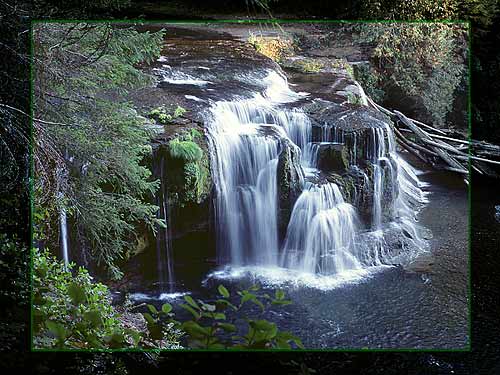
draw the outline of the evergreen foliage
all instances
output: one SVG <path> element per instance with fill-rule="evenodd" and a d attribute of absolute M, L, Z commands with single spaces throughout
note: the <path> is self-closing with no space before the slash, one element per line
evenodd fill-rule
<path fill-rule="evenodd" d="M 134 246 L 136 225 L 144 224 L 153 228 L 158 221 L 155 215 L 157 207 L 146 202 L 158 187 L 158 181 L 150 181 L 150 171 L 139 162 L 152 151 L 149 145 L 150 134 L 145 130 L 143 121 L 126 100 L 127 91 L 151 84 L 152 80 L 138 69 L 137 64 L 151 61 L 159 55 L 164 33 L 139 32 L 133 28 L 103 23 L 90 23 L 58 24 L 38 24 L 34 30 L 35 54 L 35 117 L 44 119 L 43 123 L 35 123 L 35 191 L 41 193 L 35 196 L 35 206 L 50 206 L 55 201 L 57 210 L 64 207 L 77 227 L 77 239 L 83 253 L 111 272 L 114 277 L 121 277 L 117 262 Z M 57 233 L 46 233 L 47 238 L 58 238 Z M 52 212 L 52 218 L 58 213 Z"/>

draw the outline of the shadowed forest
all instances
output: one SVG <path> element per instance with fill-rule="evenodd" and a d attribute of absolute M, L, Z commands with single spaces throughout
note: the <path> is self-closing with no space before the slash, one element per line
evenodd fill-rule
<path fill-rule="evenodd" d="M 121 0 L 96 2 L 83 6 L 78 2 L 36 1 L 31 4 L 2 2 L 1 175 L 1 203 L 2 355 L 5 368 L 22 368 L 32 362 L 36 373 L 70 371 L 132 374 L 139 371 L 195 373 L 216 362 L 220 372 L 234 372 L 243 367 L 290 373 L 496 373 L 498 339 L 495 276 L 500 204 L 496 195 L 500 160 L 497 95 L 499 58 L 496 52 L 499 4 L 495 1 L 392 2 L 376 1 L 314 2 L 282 1 L 146 2 Z M 104 349 L 384 349 L 388 352 L 176 353 L 30 353 L 31 348 L 55 350 Z M 322 23 L 327 20 L 433 21 L 437 23 Z M 390 352 L 399 349 L 459 349 L 467 352 Z M 186 19 L 201 21 L 196 24 L 167 23 Z"/>

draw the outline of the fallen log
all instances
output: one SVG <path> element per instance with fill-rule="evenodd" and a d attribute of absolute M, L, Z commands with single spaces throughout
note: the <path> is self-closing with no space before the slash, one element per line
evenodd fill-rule
<path fill-rule="evenodd" d="M 500 158 L 500 146 L 493 145 L 486 142 L 474 140 L 461 139 L 447 135 L 451 132 L 436 128 L 416 120 L 407 117 L 400 112 L 389 110 L 374 102 L 371 98 L 367 97 L 367 101 L 372 108 L 387 115 L 401 125 L 393 127 L 398 142 L 402 147 L 413 154 L 426 163 L 436 168 L 444 169 L 463 174 L 469 174 L 469 168 L 462 162 L 466 161 L 477 173 L 492 175 L 492 170 L 487 168 L 486 164 L 491 164 L 500 166 L 500 161 L 488 159 L 487 157 Z M 415 137 L 414 141 L 405 136 L 403 133 L 411 134 Z M 441 167 L 437 164 L 437 160 L 441 160 L 447 167 Z M 454 143 L 459 145 L 453 145 L 449 143 Z M 481 165 L 477 163 L 487 163 Z"/>
<path fill-rule="evenodd" d="M 422 141 L 427 141 L 426 143 L 434 142 L 430 136 L 423 130 L 421 129 L 400 112 L 394 111 L 399 120 L 412 130 L 418 138 L 419 137 Z M 464 174 L 469 171 L 460 163 L 439 147 L 431 145 L 431 148 L 451 167 Z"/>

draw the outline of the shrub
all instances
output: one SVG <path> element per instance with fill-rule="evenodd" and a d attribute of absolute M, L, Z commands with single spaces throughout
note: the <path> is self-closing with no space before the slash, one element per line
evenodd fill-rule
<path fill-rule="evenodd" d="M 170 304 L 164 304 L 159 312 L 153 305 L 148 305 L 149 312 L 143 314 L 148 323 L 148 328 L 152 334 L 160 329 L 162 324 L 172 324 L 185 332 L 185 338 L 190 348 L 213 349 L 291 349 L 293 344 L 299 348 L 303 348 L 301 340 L 289 332 L 280 331 L 275 323 L 262 319 L 249 318 L 242 308 L 249 302 L 257 305 L 263 313 L 272 306 L 278 306 L 289 305 L 291 301 L 285 299 L 285 293 L 281 290 L 276 290 L 274 298 L 267 294 L 258 295 L 259 286 L 255 285 L 246 290 L 237 291 L 240 302 L 237 306 L 230 301 L 230 293 L 222 284 L 218 288 L 220 297 L 213 303 L 207 303 L 201 300 L 196 301 L 189 295 L 184 297 L 186 303 L 179 305 L 192 315 L 192 319 L 181 322 L 174 319 L 173 308 Z M 227 321 L 230 313 L 238 314 L 237 318 L 246 322 L 246 327 L 242 333 L 237 326 Z"/>
<path fill-rule="evenodd" d="M 264 37 L 251 34 L 248 41 L 258 52 L 268 57 L 277 62 L 280 62 L 283 58 L 291 53 L 293 49 L 293 44 L 291 41 L 283 39 L 279 37 L 275 38 Z"/>
<path fill-rule="evenodd" d="M 146 340 L 159 340 L 155 337 L 149 337 L 149 333 L 130 328 L 125 328 L 119 315 L 111 304 L 111 297 L 108 288 L 100 283 L 94 283 L 87 270 L 80 266 L 75 272 L 73 264 L 65 265 L 55 259 L 47 250 L 41 251 L 35 248 L 33 252 L 33 320 L 34 346 L 38 348 L 49 348 L 98 349 L 119 348 L 143 346 Z M 171 330 L 169 338 L 173 340 L 178 339 L 178 334 Z M 175 341 L 169 344 L 177 345 Z"/>
<path fill-rule="evenodd" d="M 384 90 L 380 88 L 382 83 L 381 82 L 381 78 L 376 72 L 373 68 L 368 65 L 361 64 L 355 66 L 354 71 L 354 75 L 355 79 L 359 82 L 369 97 L 370 97 L 377 103 L 381 103 L 384 99 L 385 94 Z"/>
<path fill-rule="evenodd" d="M 447 114 L 451 111 L 455 92 L 461 82 L 466 69 L 466 61 L 464 57 L 466 45 L 465 30 L 463 25 L 428 23 L 409 24 L 386 23 L 382 24 L 364 24 L 359 27 L 360 32 L 358 36 L 360 42 L 373 45 L 372 59 L 374 70 L 362 73 L 362 77 L 367 79 L 369 84 L 376 84 L 378 89 L 387 92 L 387 88 L 394 86 L 403 92 L 407 97 L 420 98 L 424 107 L 434 123 L 438 125 L 443 125 Z M 367 92 L 373 93 L 373 88 Z"/>

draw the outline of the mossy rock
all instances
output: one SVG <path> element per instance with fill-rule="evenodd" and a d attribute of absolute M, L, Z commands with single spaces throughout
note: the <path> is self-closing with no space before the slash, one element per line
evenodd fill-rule
<path fill-rule="evenodd" d="M 289 142 L 284 141 L 282 144 L 282 148 L 278 158 L 277 173 L 278 199 L 279 214 L 278 215 L 278 223 L 280 235 L 284 236 L 295 203 L 302 191 L 303 177 L 300 165 L 300 153 L 298 148 Z"/>
<path fill-rule="evenodd" d="M 319 169 L 324 172 L 328 172 L 345 173 L 349 165 L 349 160 L 347 150 L 342 144 L 334 143 L 323 143 L 318 145 L 318 158 L 317 163 Z"/>

